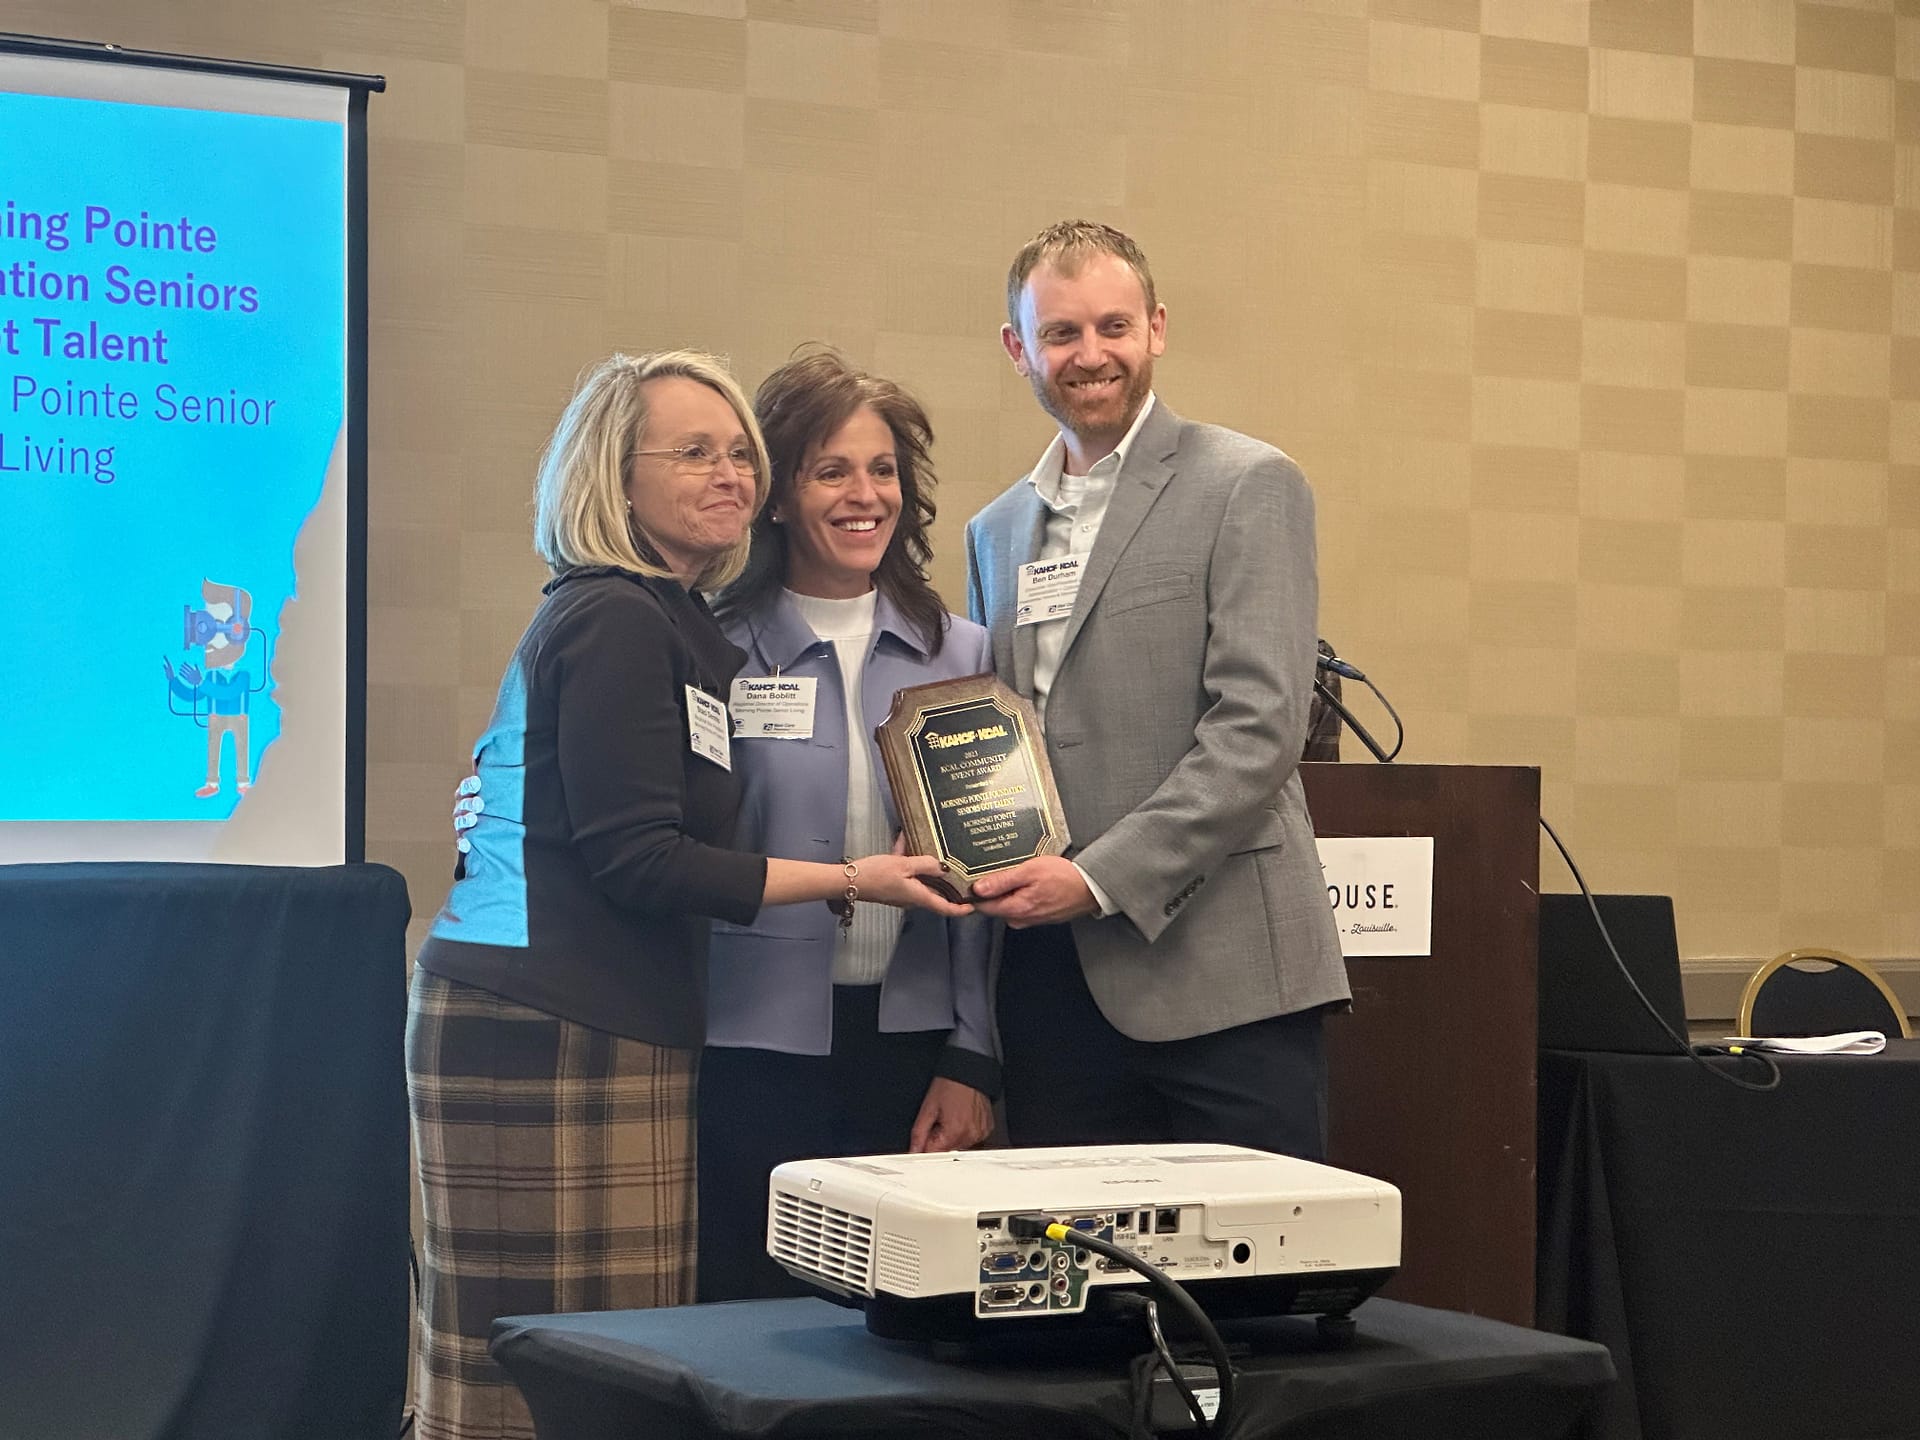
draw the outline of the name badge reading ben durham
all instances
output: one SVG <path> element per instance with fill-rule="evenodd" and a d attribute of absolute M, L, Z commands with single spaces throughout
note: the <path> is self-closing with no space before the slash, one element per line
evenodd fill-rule
<path fill-rule="evenodd" d="M 910 853 L 936 856 L 948 866 L 944 887 L 963 900 L 978 877 L 1039 856 L 1062 854 L 1071 840 L 1032 706 L 990 673 L 900 689 L 876 736 Z"/>

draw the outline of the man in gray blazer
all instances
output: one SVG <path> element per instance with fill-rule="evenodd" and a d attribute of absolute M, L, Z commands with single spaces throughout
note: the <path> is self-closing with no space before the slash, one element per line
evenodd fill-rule
<path fill-rule="evenodd" d="M 1317 590 L 1312 496 L 1297 465 L 1262 441 L 1177 417 L 1152 395 L 1153 360 L 1164 351 L 1166 318 L 1139 247 L 1109 226 L 1066 221 L 1022 248 L 1010 272 L 1003 345 L 1061 431 L 1032 471 L 985 508 L 967 527 L 970 611 L 989 630 L 997 672 L 1038 708 L 1075 849 L 987 876 L 976 888 L 982 910 L 1007 922 L 998 991 L 1008 1129 L 1015 1144 L 1228 1141 L 1317 1159 L 1325 1150 L 1325 1068 L 1321 1014 L 1350 996 L 1298 773 L 1315 670 Z"/>

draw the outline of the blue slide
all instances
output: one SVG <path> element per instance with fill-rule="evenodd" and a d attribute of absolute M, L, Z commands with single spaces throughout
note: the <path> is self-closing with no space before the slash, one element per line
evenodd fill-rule
<path fill-rule="evenodd" d="M 344 430 L 347 310 L 342 126 L 324 121 L 25 94 L 0 94 L 8 161 L 0 190 L 0 657 L 8 701 L 0 821 L 225 821 L 241 801 L 282 729 L 273 676 L 283 607 L 296 595 L 295 542 L 318 503 Z"/>

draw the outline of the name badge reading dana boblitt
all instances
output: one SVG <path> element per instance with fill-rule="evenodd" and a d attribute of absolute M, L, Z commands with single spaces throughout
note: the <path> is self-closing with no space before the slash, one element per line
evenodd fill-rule
<path fill-rule="evenodd" d="M 1083 571 L 1085 556 L 1067 555 L 1054 560 L 1030 562 L 1019 567 L 1017 583 L 1015 625 L 1021 626 L 1070 617 L 1073 610 Z"/>
<path fill-rule="evenodd" d="M 755 738 L 809 740 L 813 734 L 817 681 L 814 677 L 773 676 L 769 677 L 741 677 L 734 680 L 730 695 L 735 738 L 748 739 Z"/>
<path fill-rule="evenodd" d="M 691 685 L 685 686 L 690 749 L 693 753 L 721 766 L 725 770 L 731 771 L 728 708 L 720 701 Z"/>

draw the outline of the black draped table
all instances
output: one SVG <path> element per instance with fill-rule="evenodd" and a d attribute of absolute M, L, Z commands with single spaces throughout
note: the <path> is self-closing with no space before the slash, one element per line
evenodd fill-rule
<path fill-rule="evenodd" d="M 0 1440 L 392 1440 L 402 1419 L 409 1310 L 407 1117 L 402 1054 L 407 893 L 400 875 L 377 864 L 319 868 L 104 863 L 0 866 Z"/>
<path fill-rule="evenodd" d="M 1720 1082 L 1684 1057 L 1542 1051 L 1538 1073 L 1541 1138 L 1538 1315 L 1543 1327 L 1607 1344 L 1622 1378 L 1583 1427 L 1594 1440 L 1880 1440 L 1920 1435 L 1920 1041 L 1895 1041 L 1880 1056 L 1780 1057 L 1781 1083 L 1773 1092 L 1749 1093 Z M 1759 1065 L 1745 1062 L 1733 1073 L 1756 1079 Z"/>
<path fill-rule="evenodd" d="M 502 1319 L 493 1328 L 492 1351 L 528 1398 L 541 1440 L 690 1440 L 750 1435 L 765 1440 L 879 1440 L 1003 1440 L 1024 1435 L 1069 1440 L 1114 1440 L 1130 1430 L 1128 1359 L 1147 1344 L 1112 1332 L 1020 1338 L 1016 1320 L 990 1348 L 957 1353 L 869 1336 L 859 1314 L 816 1299 L 788 1299 L 653 1310 Z M 1613 1376 L 1606 1351 L 1598 1346 L 1477 1318 L 1376 1299 L 1357 1310 L 1358 1336 L 1351 1349 L 1320 1349 L 1311 1320 L 1293 1318 L 1241 1323 L 1226 1338 L 1252 1342 L 1253 1352 L 1238 1369 L 1234 1440 L 1404 1440 L 1540 1440 L 1563 1436 Z"/>

